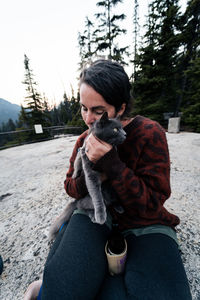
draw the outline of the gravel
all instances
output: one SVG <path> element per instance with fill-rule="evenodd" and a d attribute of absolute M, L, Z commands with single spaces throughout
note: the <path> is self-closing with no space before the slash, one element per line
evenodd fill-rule
<path fill-rule="evenodd" d="M 20 146 L 0 151 L 0 247 L 0 253 L 4 262 L 4 270 L 0 278 L 0 298 L 4 300 L 23 299 L 24 292 L 31 282 L 42 277 L 44 264 L 49 251 L 48 232 L 53 219 L 61 212 L 68 199 L 63 187 L 63 183 L 73 147 L 77 137 L 68 135 L 49 141 Z M 183 260 L 190 286 L 193 300 L 200 300 L 200 294 L 200 182 L 200 134 L 194 133 L 182 132 L 178 134 L 167 134 L 171 160 L 171 179 L 172 195 L 166 203 L 167 209 L 180 217 L 181 222 L 177 229 Z"/>

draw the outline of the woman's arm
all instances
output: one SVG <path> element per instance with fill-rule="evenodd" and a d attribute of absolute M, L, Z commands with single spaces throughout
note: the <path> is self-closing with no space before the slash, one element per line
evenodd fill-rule
<path fill-rule="evenodd" d="M 120 204 L 123 206 L 127 213 L 133 214 L 133 210 L 137 211 L 139 210 L 144 216 L 147 210 L 154 210 L 157 212 L 159 208 L 170 195 L 171 191 L 170 186 L 170 165 L 168 148 L 165 133 L 159 126 L 155 126 L 150 130 L 146 131 L 136 144 L 134 138 L 134 137 L 122 145 L 124 148 L 124 156 L 122 151 L 121 158 L 118 153 L 114 148 L 97 161 L 94 168 L 99 171 L 105 173 L 107 177 L 110 181 L 119 198 Z M 127 157 L 126 152 L 130 154 Z"/>

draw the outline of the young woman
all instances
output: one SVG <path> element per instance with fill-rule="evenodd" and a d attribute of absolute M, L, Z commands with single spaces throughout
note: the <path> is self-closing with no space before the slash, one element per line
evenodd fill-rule
<path fill-rule="evenodd" d="M 82 117 L 88 128 L 106 112 L 110 118 L 120 116 L 121 122 L 127 135 L 125 142 L 116 148 L 90 135 L 86 142 L 87 155 L 89 160 L 93 163 L 93 168 L 101 173 L 102 181 L 107 181 L 116 192 L 120 205 L 124 208 L 124 213 L 118 213 L 111 205 L 108 210 L 112 218 L 126 238 L 127 242 L 127 259 L 124 274 L 112 276 L 108 273 L 107 261 L 104 248 L 109 235 L 110 230 L 107 224 L 101 225 L 93 223 L 84 213 L 79 211 L 72 216 L 69 223 L 64 226 L 58 235 L 48 256 L 44 271 L 42 288 L 40 292 L 41 299 L 66 299 L 77 300 L 108 299 L 175 300 L 191 300 L 190 290 L 178 247 L 175 228 L 179 223 L 179 218 L 166 210 L 163 203 L 170 197 L 170 165 L 168 147 L 164 130 L 158 123 L 142 116 L 130 117 L 131 100 L 129 79 L 122 66 L 115 62 L 107 60 L 98 60 L 82 71 L 80 79 L 80 100 Z M 67 194 L 73 198 L 80 199 L 88 193 L 83 172 L 78 178 L 72 178 L 74 170 L 73 166 L 78 150 L 83 144 L 88 132 L 86 131 L 77 139 L 70 161 L 70 165 L 64 184 Z"/>

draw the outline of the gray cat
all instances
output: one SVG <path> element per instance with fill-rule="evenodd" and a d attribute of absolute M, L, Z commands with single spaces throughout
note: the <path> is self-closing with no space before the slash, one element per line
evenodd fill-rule
<path fill-rule="evenodd" d="M 83 169 L 85 177 L 86 185 L 88 190 L 88 194 L 83 198 L 78 200 L 74 199 L 71 199 L 65 208 L 62 214 L 56 219 L 55 223 L 51 226 L 50 231 L 50 239 L 55 238 L 56 234 L 63 223 L 69 220 L 75 209 L 79 209 L 84 210 L 94 223 L 98 223 L 101 224 L 105 223 L 107 216 L 105 207 L 116 201 L 116 197 L 113 192 L 111 188 L 107 185 L 101 182 L 100 173 L 92 169 L 92 164 L 87 157 L 85 150 L 85 141 L 81 148 L 80 148 L 74 163 L 74 170 L 73 179 L 79 176 L 82 169 Z M 124 142 L 126 138 L 126 134 L 122 127 L 121 123 L 117 118 L 113 119 L 108 119 L 108 115 L 106 111 L 100 120 L 95 121 L 92 127 L 89 131 L 88 136 L 91 133 L 99 139 L 111 145 L 116 146 Z M 116 204 L 116 210 L 122 213 L 122 208 Z"/>

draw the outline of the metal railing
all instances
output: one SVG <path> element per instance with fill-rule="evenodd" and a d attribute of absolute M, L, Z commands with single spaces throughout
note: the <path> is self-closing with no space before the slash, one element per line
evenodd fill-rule
<path fill-rule="evenodd" d="M 35 129 L 23 129 L 14 131 L 4 132 L 0 132 L 0 150 L 7 148 L 30 143 L 45 141 L 51 139 L 56 138 L 62 135 L 66 135 L 70 134 L 77 135 L 81 134 L 83 132 L 83 128 L 82 127 L 74 126 L 70 126 L 64 125 L 66 126 L 59 126 L 43 127 L 43 133 L 39 133 L 39 134 L 35 132 Z"/>

